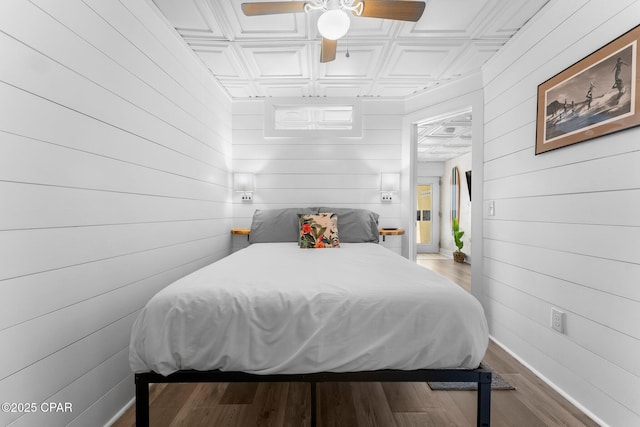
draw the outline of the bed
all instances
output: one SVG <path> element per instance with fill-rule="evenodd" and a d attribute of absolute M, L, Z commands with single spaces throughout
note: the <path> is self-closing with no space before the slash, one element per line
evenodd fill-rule
<path fill-rule="evenodd" d="M 178 280 L 156 294 L 141 311 L 133 326 L 130 347 L 130 364 L 136 379 L 136 421 L 139 426 L 148 425 L 148 384 L 169 382 L 231 382 L 304 381 L 311 385 L 311 426 L 315 425 L 316 383 L 326 381 L 461 381 L 478 383 L 478 425 L 489 425 L 491 373 L 478 368 L 488 345 L 488 329 L 482 308 L 475 298 L 447 279 L 392 252 L 378 244 L 377 214 L 370 211 L 319 207 L 255 212 L 252 223 L 249 246 Z M 303 243 L 303 228 L 313 234 Z"/>

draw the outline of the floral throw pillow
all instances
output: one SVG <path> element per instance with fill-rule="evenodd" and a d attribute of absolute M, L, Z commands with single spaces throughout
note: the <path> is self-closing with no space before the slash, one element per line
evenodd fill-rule
<path fill-rule="evenodd" d="M 299 246 L 302 248 L 327 248 L 340 247 L 338 236 L 337 219 L 337 215 L 333 213 L 320 213 L 318 214 L 298 214 L 300 227 Z"/>

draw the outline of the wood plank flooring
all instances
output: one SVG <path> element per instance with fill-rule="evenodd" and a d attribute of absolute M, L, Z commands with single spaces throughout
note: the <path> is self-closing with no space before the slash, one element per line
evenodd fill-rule
<path fill-rule="evenodd" d="M 278 427 L 301 427 L 310 425 L 310 391 L 307 384 L 297 383 L 214 383 L 210 384 L 153 384 L 150 396 L 151 427 L 173 426 Z M 476 391 L 432 391 L 426 383 L 320 383 L 318 387 L 318 427 L 376 427 L 475 426 Z M 492 426 L 526 427 L 553 426 L 598 426 L 594 422 L 491 341 L 484 360 L 513 385 L 517 390 L 493 390 L 492 395 Z M 420 264 L 450 278 L 468 291 L 470 285 L 470 265 L 458 264 L 447 258 L 430 257 L 433 259 L 418 259 Z M 115 427 L 135 426 L 135 410 L 133 406 L 115 423 Z"/>

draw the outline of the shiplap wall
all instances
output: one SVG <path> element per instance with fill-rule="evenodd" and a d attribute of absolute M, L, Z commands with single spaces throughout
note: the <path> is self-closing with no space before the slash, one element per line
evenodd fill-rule
<path fill-rule="evenodd" d="M 640 1 L 617 0 L 604 3 L 599 0 L 554 0 L 484 68 L 485 89 L 484 212 L 485 305 L 493 336 L 604 423 L 623 427 L 640 425 L 640 248 L 640 127 L 535 156 L 536 86 L 640 23 Z M 566 313 L 566 335 L 550 329 L 550 315 L 552 306 Z M 495 200 L 495 217 L 487 217 L 487 202 Z M 613 72 L 611 81 L 596 82 L 602 90 L 613 83 Z"/>
<path fill-rule="evenodd" d="M 177 278 L 229 253 L 232 210 L 230 184 L 231 142 L 231 102 L 147 0 L 104 1 L 100 0 L 1 0 L 0 5 L 0 323 L 0 401 L 5 402 L 70 402 L 72 413 L 0 413 L 0 425 L 59 425 L 102 426 L 133 397 L 133 376 L 128 365 L 128 341 L 135 314 L 155 292 Z"/>
<path fill-rule="evenodd" d="M 316 137 L 311 130 L 308 137 L 264 138 L 264 101 L 251 101 L 234 101 L 233 106 L 233 172 L 251 172 L 255 174 L 255 190 L 252 203 L 242 203 L 238 194 L 234 195 L 234 225 L 238 227 L 249 227 L 253 213 L 257 209 L 310 206 L 345 207 L 369 209 L 380 214 L 380 227 L 401 227 L 400 194 L 396 194 L 392 203 L 380 203 L 380 172 L 401 173 L 403 103 L 398 101 L 387 101 L 363 100 L 363 137 Z M 400 253 L 402 237 L 394 236 L 386 239 L 385 246 Z"/>

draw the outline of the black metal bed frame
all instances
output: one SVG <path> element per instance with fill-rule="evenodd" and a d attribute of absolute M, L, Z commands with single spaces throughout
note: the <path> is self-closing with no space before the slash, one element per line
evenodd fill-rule
<path fill-rule="evenodd" d="M 153 372 L 135 374 L 136 402 L 136 427 L 149 427 L 149 384 L 154 383 L 192 383 L 215 382 L 305 382 L 310 383 L 311 391 L 310 409 L 311 415 L 311 427 L 316 427 L 316 386 L 318 382 L 424 382 L 428 381 L 449 382 L 473 382 L 478 384 L 477 393 L 477 427 L 490 427 L 491 382 L 492 376 L 490 371 L 479 368 L 474 370 L 458 369 L 430 369 L 406 371 L 400 370 L 385 370 L 339 373 L 323 372 L 319 373 L 299 374 L 260 375 L 241 372 L 207 371 L 197 371 L 191 370 L 179 371 L 166 376 Z"/>

